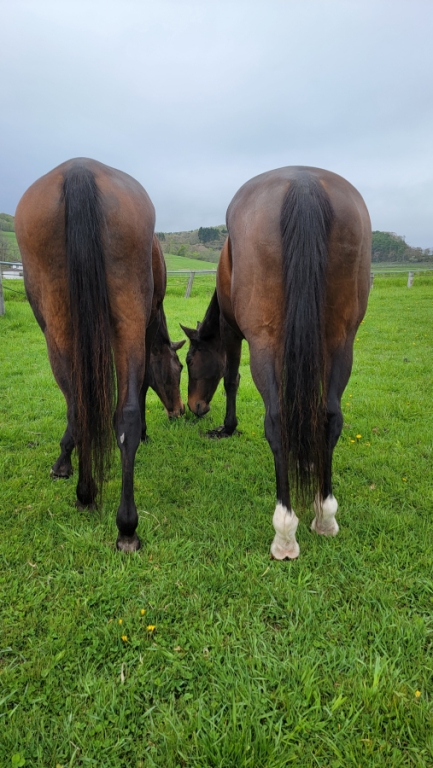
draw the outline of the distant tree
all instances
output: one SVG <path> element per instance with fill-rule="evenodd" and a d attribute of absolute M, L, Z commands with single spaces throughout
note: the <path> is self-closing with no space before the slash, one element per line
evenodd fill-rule
<path fill-rule="evenodd" d="M 414 248 L 408 245 L 403 237 L 391 232 L 373 231 L 372 236 L 372 262 L 392 262 L 396 263 L 409 262 L 417 262 L 432 261 L 432 256 L 431 249 Z"/>
<path fill-rule="evenodd" d="M 201 226 L 198 231 L 198 235 L 200 242 L 204 243 L 216 240 L 218 240 L 220 235 L 220 230 L 215 227 L 209 227 L 205 228 Z"/>
<path fill-rule="evenodd" d="M 9 247 L 9 243 L 7 238 L 3 235 L 1 229 L 0 231 L 0 261 L 10 261 Z"/>
<path fill-rule="evenodd" d="M 0 230 L 12 232 L 14 231 L 14 217 L 8 214 L 2 213 L 0 213 Z"/>
<path fill-rule="evenodd" d="M 155 233 L 159 240 L 162 242 L 166 240 L 165 233 L 163 232 L 157 232 Z"/>
<path fill-rule="evenodd" d="M 177 253 L 177 255 L 181 257 L 185 257 L 188 255 L 187 250 L 187 246 L 184 244 L 183 244 L 179 246 Z"/>

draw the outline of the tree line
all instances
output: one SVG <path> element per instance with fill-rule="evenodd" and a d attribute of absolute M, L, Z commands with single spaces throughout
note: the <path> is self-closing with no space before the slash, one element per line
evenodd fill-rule
<path fill-rule="evenodd" d="M 228 231 L 223 224 L 217 227 L 201 227 L 197 230 L 186 232 L 168 233 L 160 232 L 156 233 L 161 243 L 164 252 L 186 257 L 216 262 Z M 414 263 L 433 262 L 433 248 L 424 249 L 412 247 L 406 243 L 405 238 L 392 232 L 376 231 L 372 231 L 372 262 L 377 263 Z M 0 213 L 0 249 L 2 253 L 2 260 L 6 260 L 7 252 L 14 250 L 11 245 L 1 233 L 14 231 L 14 217 L 8 214 Z"/>
<path fill-rule="evenodd" d="M 433 248 L 424 249 L 411 247 L 405 241 L 404 237 L 398 235 L 392 232 L 372 231 L 372 261 L 385 263 L 424 262 L 429 262 L 433 261 Z"/>

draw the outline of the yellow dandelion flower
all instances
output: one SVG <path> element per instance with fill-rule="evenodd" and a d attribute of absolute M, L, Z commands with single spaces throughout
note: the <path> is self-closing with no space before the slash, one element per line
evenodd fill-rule
<path fill-rule="evenodd" d="M 361 439 L 362 437 L 362 435 L 361 434 L 357 434 L 356 437 L 357 439 Z"/>
<path fill-rule="evenodd" d="M 149 625 L 148 624 L 147 629 L 149 632 L 153 632 L 156 628 L 156 626 L 154 625 Z"/>
<path fill-rule="evenodd" d="M 128 640 L 128 636 L 125 634 L 121 636 L 121 638 L 123 642 L 127 642 Z"/>
<path fill-rule="evenodd" d="M 145 609 L 141 609 L 140 612 L 141 615 L 144 616 L 146 612 Z"/>
<path fill-rule="evenodd" d="M 121 625 L 122 625 L 123 621 L 124 620 L 120 618 L 118 621 L 118 624 Z"/>
<path fill-rule="evenodd" d="M 355 443 L 355 440 L 353 439 L 350 440 L 351 443 Z"/>
<path fill-rule="evenodd" d="M 407 478 L 404 477 L 402 478 L 403 482 L 407 482 Z"/>
<path fill-rule="evenodd" d="M 422 697 L 421 696 L 421 691 L 419 690 L 418 689 L 415 693 L 415 697 L 418 698 Z"/>

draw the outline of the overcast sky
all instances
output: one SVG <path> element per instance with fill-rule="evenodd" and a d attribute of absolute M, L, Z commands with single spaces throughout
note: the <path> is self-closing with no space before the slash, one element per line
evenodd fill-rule
<path fill-rule="evenodd" d="M 128 172 L 143 184 L 156 206 L 158 231 L 176 231 L 223 223 L 227 206 L 237 189 L 252 176 L 280 166 L 301 164 L 322 167 L 341 174 L 360 190 L 370 211 L 373 229 L 395 231 L 413 245 L 433 248 L 433 0 L 139 0 L 0 0 L 2 27 L 0 42 L 1 86 L 0 115 L 0 212 L 13 213 L 21 194 L 37 178 L 68 158 L 86 155 Z"/>

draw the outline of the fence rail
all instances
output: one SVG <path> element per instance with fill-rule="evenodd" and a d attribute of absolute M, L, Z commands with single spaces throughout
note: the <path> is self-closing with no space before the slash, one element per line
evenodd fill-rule
<path fill-rule="evenodd" d="M 2 281 L 2 277 L 9 278 L 17 278 L 23 276 L 23 268 L 21 262 L 0 261 L 0 315 L 5 314 Z M 433 265 L 424 267 L 420 267 L 397 269 L 394 268 L 386 269 L 371 270 L 370 277 L 370 287 L 373 288 L 375 275 L 392 274 L 408 274 L 407 288 L 411 287 L 413 283 L 414 275 L 421 272 L 432 271 Z M 188 276 L 188 280 L 185 293 L 185 298 L 189 298 L 191 294 L 194 279 L 196 275 L 207 275 L 216 274 L 216 269 L 193 270 L 189 269 L 183 270 L 167 270 L 167 275 L 176 276 Z"/>

